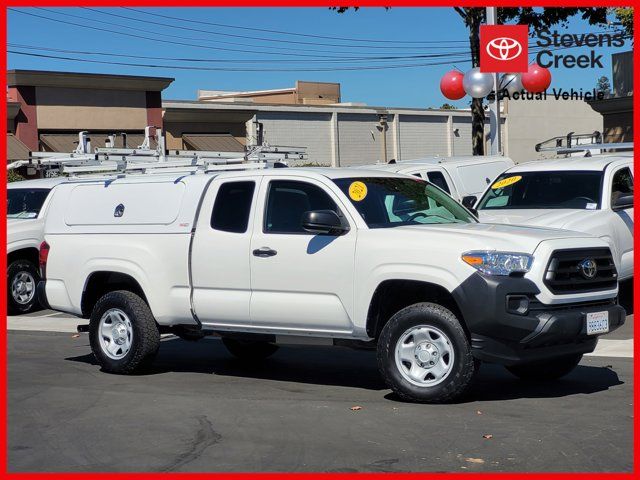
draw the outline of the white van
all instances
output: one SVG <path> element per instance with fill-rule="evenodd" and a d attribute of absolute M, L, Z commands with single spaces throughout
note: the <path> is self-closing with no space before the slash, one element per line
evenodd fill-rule
<path fill-rule="evenodd" d="M 514 166 L 514 162 L 510 158 L 502 156 L 458 156 L 454 157 L 428 157 L 385 164 L 365 165 L 358 168 L 373 169 L 412 175 L 422 178 L 439 187 L 460 203 L 466 197 L 479 197 L 496 177 L 507 169 Z M 464 206 L 471 207 L 472 203 Z"/>

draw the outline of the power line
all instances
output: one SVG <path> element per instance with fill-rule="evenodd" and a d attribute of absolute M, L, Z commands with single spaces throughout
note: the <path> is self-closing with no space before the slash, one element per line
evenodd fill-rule
<path fill-rule="evenodd" d="M 211 50 L 235 52 L 244 54 L 248 53 L 247 48 L 243 49 L 237 49 L 204 45 L 168 40 L 164 38 L 153 38 L 138 34 L 122 32 L 116 30 L 82 24 L 70 21 L 53 18 L 47 16 L 15 9 L 13 8 L 8 8 L 9 11 L 20 14 L 39 18 L 54 22 L 82 28 L 135 38 L 161 43 L 177 45 Z M 275 55 L 314 58 L 350 58 L 343 55 L 324 55 L 306 54 L 286 52 L 261 52 L 253 51 L 253 53 L 258 53 L 266 55 Z M 125 28 L 133 29 L 137 31 L 146 31 L 139 29 L 125 26 Z M 205 41 L 211 41 L 203 39 L 191 39 L 188 40 Z M 164 33 L 163 37 L 170 36 Z M 154 34 L 157 32 L 148 32 Z"/>
<path fill-rule="evenodd" d="M 8 43 L 9 47 L 17 48 L 27 50 L 35 50 L 62 53 L 129 58 L 138 59 L 189 62 L 226 63 L 291 63 L 310 62 L 309 60 L 289 59 L 216 59 L 208 58 L 176 57 L 137 55 L 91 51 L 63 49 L 32 45 L 28 45 Z M 368 57 L 349 59 L 326 59 L 314 60 L 310 63 L 337 63 L 369 61 L 406 60 L 423 60 L 431 58 L 443 58 L 466 57 L 467 53 L 460 52 L 455 54 L 450 53 L 418 55 L 414 56 L 390 56 Z"/>
<path fill-rule="evenodd" d="M 310 38 L 314 38 L 331 40 L 374 43 L 391 43 L 414 44 L 427 44 L 450 43 L 468 43 L 468 40 L 454 40 L 442 41 L 438 40 L 426 41 L 392 40 L 340 37 L 301 33 L 267 29 L 255 27 L 249 27 L 216 23 L 165 15 L 155 12 L 151 12 L 129 7 L 120 7 L 120 8 L 144 14 L 163 18 L 167 19 L 226 28 L 253 31 L 303 37 Z"/>
<path fill-rule="evenodd" d="M 21 52 L 7 49 L 7 53 L 11 54 L 34 57 L 88 63 L 111 65 L 137 67 L 143 68 L 211 71 L 250 72 L 312 72 L 335 71 L 349 71 L 372 70 L 394 69 L 424 67 L 440 65 L 451 65 L 451 60 L 444 61 L 440 62 L 386 65 L 368 65 L 345 67 L 309 68 L 240 68 L 214 67 L 200 67 L 176 65 L 138 64 L 140 63 L 118 62 L 104 61 L 87 59 Z M 471 59 L 467 60 L 462 59 L 455 62 L 460 63 L 469 63 Z"/>
<path fill-rule="evenodd" d="M 133 17 L 110 12 L 103 11 L 89 7 L 79 7 L 81 8 L 101 14 L 133 21 L 141 22 L 147 24 L 159 25 L 165 28 L 171 28 L 209 34 L 213 35 L 254 40 L 278 43 L 305 45 L 311 45 L 328 47 L 351 48 L 367 48 L 390 49 L 415 48 L 417 47 L 381 45 L 365 45 L 339 44 L 316 42 L 300 41 L 269 38 L 218 32 L 177 25 L 169 24 L 165 22 L 156 22 L 149 20 L 144 20 Z M 419 49 L 436 48 L 460 48 L 460 46 L 442 46 L 452 42 L 446 41 L 431 41 L 439 45 L 424 46 L 420 46 Z M 177 18 L 172 18 L 172 20 L 182 20 Z M 194 21 L 191 23 L 204 23 Z M 392 43 L 385 41 L 381 43 Z"/>

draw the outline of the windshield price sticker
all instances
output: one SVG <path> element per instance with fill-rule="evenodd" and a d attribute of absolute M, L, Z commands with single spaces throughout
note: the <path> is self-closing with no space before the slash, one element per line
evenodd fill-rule
<path fill-rule="evenodd" d="M 513 184 L 516 183 L 522 179 L 522 176 L 517 175 L 519 176 L 512 176 L 498 181 L 491 186 L 492 189 L 499 189 L 504 188 Z"/>
<path fill-rule="evenodd" d="M 366 184 L 360 181 L 355 181 L 350 184 L 349 189 L 349 195 L 352 200 L 358 202 L 363 200 L 367 195 L 367 188 Z"/>

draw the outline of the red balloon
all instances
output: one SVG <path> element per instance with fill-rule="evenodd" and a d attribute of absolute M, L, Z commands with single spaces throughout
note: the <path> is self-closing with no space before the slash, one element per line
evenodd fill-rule
<path fill-rule="evenodd" d="M 521 83 L 526 90 L 533 93 L 538 93 L 543 92 L 550 86 L 551 80 L 551 74 L 548 69 L 540 66 L 536 63 L 534 63 L 528 66 L 528 71 L 521 75 Z"/>
<path fill-rule="evenodd" d="M 443 76 L 440 82 L 440 88 L 443 95 L 450 100 L 458 100 L 464 97 L 466 94 L 462 84 L 464 75 L 460 72 L 456 70 L 451 70 Z"/>

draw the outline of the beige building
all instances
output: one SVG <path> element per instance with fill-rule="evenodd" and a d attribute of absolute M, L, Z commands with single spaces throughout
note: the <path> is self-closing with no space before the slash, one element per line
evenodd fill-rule
<path fill-rule="evenodd" d="M 148 125 L 164 128 L 168 149 L 214 150 L 243 152 L 247 148 L 261 144 L 306 147 L 309 163 L 342 166 L 433 156 L 471 155 L 471 118 L 469 110 L 446 110 L 422 108 L 398 108 L 341 102 L 340 85 L 335 83 L 300 81 L 290 88 L 244 92 L 198 90 L 198 100 L 162 100 L 162 91 L 172 82 L 171 78 L 14 70 L 8 72 L 8 153 L 10 161 L 28 155 L 28 150 L 69 152 L 76 148 L 79 130 L 89 130 L 93 147 L 103 145 L 107 134 L 126 132 L 128 146 L 138 146 L 142 141 L 144 128 Z M 518 162 L 538 158 L 534 150 L 535 144 L 552 137 L 573 132 L 584 133 L 602 129 L 602 117 L 583 102 L 545 101 L 514 101 L 503 104 L 502 125 L 503 152 Z"/>

